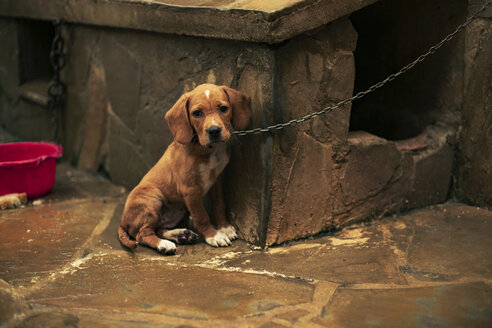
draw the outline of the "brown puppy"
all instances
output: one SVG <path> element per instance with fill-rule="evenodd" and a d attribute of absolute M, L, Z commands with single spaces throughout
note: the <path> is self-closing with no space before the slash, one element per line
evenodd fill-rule
<path fill-rule="evenodd" d="M 194 225 L 198 232 L 204 236 L 206 242 L 214 247 L 227 246 L 237 237 L 235 229 L 226 219 L 220 174 L 230 159 L 225 143 L 230 139 L 230 125 L 237 130 L 243 130 L 248 126 L 251 118 L 250 98 L 245 94 L 227 87 L 208 84 L 204 84 L 181 96 L 174 106 L 167 112 L 165 118 L 174 137 L 173 141 L 156 165 L 148 172 L 128 196 L 118 231 L 120 241 L 125 247 L 134 248 L 139 243 L 155 249 L 164 254 L 175 254 L 176 244 L 191 243 L 199 237 L 188 229 L 176 229 L 179 222 L 187 219 L 191 215 Z M 215 221 L 215 228 L 211 223 L 201 198 L 209 192 L 213 207 L 213 214 Z"/>

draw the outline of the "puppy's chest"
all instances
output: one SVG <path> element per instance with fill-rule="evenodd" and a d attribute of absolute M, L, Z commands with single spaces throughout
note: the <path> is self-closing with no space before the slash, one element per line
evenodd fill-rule
<path fill-rule="evenodd" d="M 208 161 L 198 165 L 200 180 L 202 188 L 203 194 L 206 194 L 214 183 L 229 161 L 229 155 L 225 147 L 219 147 L 214 153 L 210 155 Z"/>

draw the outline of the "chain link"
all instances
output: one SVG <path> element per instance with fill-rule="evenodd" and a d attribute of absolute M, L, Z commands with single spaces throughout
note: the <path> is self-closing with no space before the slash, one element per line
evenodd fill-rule
<path fill-rule="evenodd" d="M 334 105 L 327 107 L 320 111 L 311 113 L 297 119 L 290 120 L 290 121 L 269 126 L 265 128 L 257 128 L 249 130 L 239 131 L 233 131 L 232 133 L 236 135 L 242 136 L 258 134 L 272 131 L 273 130 L 280 130 L 286 127 L 295 125 L 312 119 L 321 115 L 326 114 L 334 110 L 344 106 L 373 92 L 408 71 L 434 53 L 445 44 L 452 39 L 472 22 L 479 17 L 480 14 L 485 11 L 488 6 L 492 4 L 492 0 L 489 0 L 476 12 L 471 16 L 461 25 L 456 28 L 453 32 L 449 34 L 437 44 L 429 48 L 427 52 L 419 56 L 412 62 L 403 67 L 397 72 L 390 75 L 385 79 L 373 85 L 366 90 L 362 91 L 351 97 L 341 101 Z"/>
<path fill-rule="evenodd" d="M 48 103 L 49 109 L 52 114 L 52 120 L 54 128 L 53 135 L 53 140 L 59 142 L 59 122 L 58 122 L 65 96 L 66 86 L 60 79 L 60 73 L 66 63 L 65 46 L 65 42 L 62 36 L 61 31 L 63 23 L 60 19 L 53 22 L 54 28 L 54 36 L 51 47 L 50 56 L 50 60 L 53 70 L 53 77 L 48 86 L 47 92 L 50 98 L 49 105 Z"/>

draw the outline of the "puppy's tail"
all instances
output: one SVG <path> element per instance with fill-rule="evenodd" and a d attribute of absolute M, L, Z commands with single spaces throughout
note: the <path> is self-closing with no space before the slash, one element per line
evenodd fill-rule
<path fill-rule="evenodd" d="M 136 248 L 137 244 L 137 242 L 133 240 L 130 239 L 128 233 L 124 230 L 122 226 L 120 225 L 118 229 L 118 236 L 121 244 L 126 247 L 130 249 Z"/>

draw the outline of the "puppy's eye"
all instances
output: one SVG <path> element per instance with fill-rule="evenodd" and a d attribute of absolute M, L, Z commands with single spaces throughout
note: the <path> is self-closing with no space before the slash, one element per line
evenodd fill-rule
<path fill-rule="evenodd" d="M 225 106 L 220 106 L 219 109 L 220 112 L 225 113 L 229 110 L 229 107 Z"/>
<path fill-rule="evenodd" d="M 192 116 L 199 118 L 204 116 L 204 113 L 200 110 L 195 110 L 191 112 Z"/>

